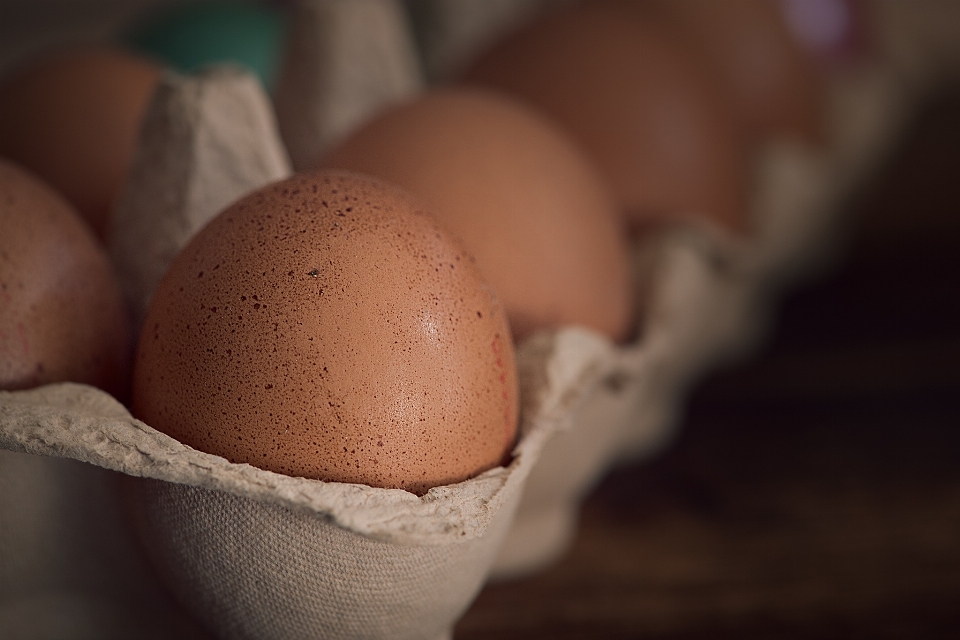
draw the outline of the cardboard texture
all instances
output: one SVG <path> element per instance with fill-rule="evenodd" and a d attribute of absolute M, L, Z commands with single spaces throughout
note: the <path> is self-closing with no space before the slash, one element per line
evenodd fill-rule
<path fill-rule="evenodd" d="M 306 169 L 313 165 L 325 151 L 385 106 L 414 97 L 424 86 L 412 33 L 403 8 L 398 0 L 303 0 L 295 8 L 285 64 L 279 78 L 275 99 L 282 134 L 296 169 Z"/>
<path fill-rule="evenodd" d="M 139 478 L 130 489 L 130 505 L 149 556 L 181 602 L 221 638 L 264 638 L 443 637 L 479 591 L 513 512 L 524 481 L 553 428 L 553 421 L 542 414 L 525 417 L 524 435 L 508 468 L 497 468 L 465 482 L 433 489 L 421 498 L 404 491 L 283 476 L 191 449 L 131 417 L 124 407 L 107 394 L 86 385 L 63 383 L 23 392 L 0 392 L 0 449 L 77 460 Z M 572 394 L 568 387 L 541 393 L 544 407 L 554 407 Z M 567 371 L 566 379 L 578 380 L 581 376 Z M 544 366 L 528 360 L 528 370 Z"/>
<path fill-rule="evenodd" d="M 175 604 L 156 577 L 213 635 L 226 638 L 445 638 L 492 570 L 500 578 L 526 574 L 558 558 L 573 538 L 580 501 L 611 465 L 652 455 L 670 441 L 685 391 L 704 370 L 753 346 L 762 334 L 777 290 L 828 260 L 842 226 L 841 206 L 887 152 L 917 98 L 958 64 L 957 47 L 936 20 L 893 0 L 878 0 L 880 54 L 874 64 L 844 73 L 829 94 L 832 134 L 830 148 L 820 151 L 773 141 L 757 159 L 752 207 L 758 233 L 750 242 L 735 241 L 712 228 L 693 228 L 666 233 L 637 248 L 638 296 L 645 313 L 636 341 L 621 348 L 587 329 L 572 327 L 534 335 L 518 347 L 522 407 L 521 438 L 510 464 L 459 484 L 435 488 L 425 495 L 282 476 L 190 449 L 131 417 L 124 407 L 102 391 L 69 382 L 0 395 L 0 637 L 201 638 L 206 633 Z M 279 126 L 267 97 L 253 78 L 233 69 L 216 68 L 194 78 L 166 75 L 150 107 L 134 169 L 120 198 L 111 237 L 111 252 L 134 310 L 141 316 L 168 264 L 189 238 L 225 205 L 248 191 L 290 173 L 289 149 L 295 166 L 308 166 L 327 147 L 380 108 L 416 94 L 422 83 L 401 5 L 382 0 L 311 0 L 302 3 L 276 98 Z M 508 24 L 530 2 L 492 7 L 487 26 Z M 136 531 L 151 565 L 147 564 L 123 515 L 120 484 Z M 462 24 L 452 3 L 442 25 Z M 465 11 L 478 11 L 476 3 L 462 2 Z"/>
<path fill-rule="evenodd" d="M 16 452 L 0 448 L 0 637 L 7 639 L 70 640 L 125 640 L 131 638 L 200 640 L 208 636 L 176 606 L 168 592 L 156 581 L 127 525 L 118 490 L 119 474 L 74 460 Z"/>

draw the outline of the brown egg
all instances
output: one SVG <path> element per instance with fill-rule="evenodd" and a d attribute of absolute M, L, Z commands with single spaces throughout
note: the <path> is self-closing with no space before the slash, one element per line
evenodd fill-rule
<path fill-rule="evenodd" d="M 613 200 L 597 171 L 562 134 L 529 109 L 494 93 L 469 89 L 450 89 L 431 92 L 413 103 L 390 110 L 363 127 L 321 161 L 323 165 L 363 172 L 394 182 L 423 200 L 442 224 L 462 240 L 501 299 L 517 341 L 538 330 L 576 323 L 598 330 L 617 340 L 625 339 L 630 329 L 630 298 L 625 242 L 621 235 Z"/>
<path fill-rule="evenodd" d="M 134 380 L 133 413 L 150 425 L 195 448 L 286 475 L 423 492 L 431 487 L 461 481 L 503 462 L 516 437 L 518 403 L 514 357 L 506 318 L 469 255 L 403 192 L 367 177 L 340 172 L 305 173 L 264 187 L 228 207 L 186 246 L 163 280 L 147 313 L 138 349 Z"/>
<path fill-rule="evenodd" d="M 152 62 L 120 50 L 103 47 L 68 49 L 48 54 L 23 66 L 0 82 L 0 153 L 34 172 L 61 192 L 79 211 L 100 238 L 104 238 L 112 204 L 131 164 L 143 116 L 159 77 L 159 67 Z"/>
<path fill-rule="evenodd" d="M 625 15 L 615 4 L 592 3 L 554 12 L 507 38 L 485 55 L 465 77 L 469 81 L 500 89 L 525 100 L 554 119 L 595 158 L 610 181 L 621 206 L 635 226 L 680 215 L 705 217 L 729 229 L 742 230 L 746 225 L 744 218 L 744 157 L 732 115 L 695 63 L 659 29 Z"/>
<path fill-rule="evenodd" d="M 742 123 L 749 140 L 754 142 L 774 136 L 787 136 L 813 143 L 820 142 L 823 127 L 820 83 L 813 63 L 789 29 L 778 0 L 651 0 L 650 5 L 653 12 L 678 29 L 690 49 L 699 52 L 701 59 L 719 80 Z M 632 0 L 620 0 L 621 5 L 634 8 L 642 5 Z"/>
<path fill-rule="evenodd" d="M 71 381 L 95 385 L 123 399 L 128 386 L 130 343 L 126 314 L 117 283 L 104 252 L 80 217 L 65 200 L 33 175 L 0 158 L 0 389 L 11 390 L 28 388 L 54 382 Z"/>

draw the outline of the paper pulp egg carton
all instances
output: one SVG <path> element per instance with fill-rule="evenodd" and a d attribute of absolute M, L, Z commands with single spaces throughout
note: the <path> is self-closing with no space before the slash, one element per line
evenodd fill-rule
<path fill-rule="evenodd" d="M 649 456 L 670 440 L 685 390 L 705 369 L 756 342 L 775 291 L 820 261 L 836 236 L 842 204 L 885 154 L 921 90 L 932 83 L 925 31 L 893 18 L 881 59 L 836 82 L 829 96 L 833 136 L 826 150 L 773 142 L 757 157 L 752 208 L 757 234 L 739 242 L 711 228 L 681 229 L 656 237 L 636 249 L 637 294 L 644 311 L 638 340 L 622 347 L 587 329 L 571 327 L 535 335 L 518 347 L 522 411 L 521 436 L 510 465 L 418 497 L 402 491 L 287 477 L 192 450 L 135 419 L 112 397 L 88 386 L 64 383 L 21 392 L 0 392 L 0 459 L 0 633 L 46 626 L 73 630 L 47 637 L 205 637 L 183 606 L 216 636 L 231 638 L 444 638 L 492 571 L 503 578 L 533 570 L 560 556 L 574 534 L 579 502 L 606 470 L 618 461 Z M 385 105 L 414 96 L 424 85 L 402 5 L 390 0 L 312 0 L 301 3 L 274 107 L 255 80 L 241 71 L 221 67 L 192 78 L 166 75 L 151 104 L 134 168 L 118 203 L 110 248 L 125 292 L 140 318 L 162 273 L 189 238 L 230 201 L 307 163 Z M 151 565 L 145 564 L 121 514 L 128 510 Z"/>
<path fill-rule="evenodd" d="M 577 392 L 560 388 L 537 396 L 540 404 L 524 406 L 521 435 L 510 464 L 461 483 L 434 488 L 421 498 L 405 491 L 287 477 L 191 449 L 137 420 L 111 396 L 88 386 L 62 382 L 27 391 L 0 393 L 0 447 L 21 453 L 76 460 L 124 474 L 127 506 L 151 565 L 183 606 L 217 636 L 232 638 L 448 638 L 453 625 L 482 587 L 517 505 L 523 484 L 561 412 L 555 405 L 570 401 Z M 254 77 L 232 68 L 215 68 L 194 77 L 164 76 L 149 108 L 138 154 L 116 211 L 111 248 L 126 293 L 139 315 L 174 255 L 201 226 L 240 194 L 291 173 L 268 98 Z M 528 357 L 523 365 L 532 372 L 543 366 Z"/>
<path fill-rule="evenodd" d="M 619 347 L 595 332 L 572 327 L 530 338 L 519 351 L 545 353 L 548 374 L 561 381 L 564 362 L 579 360 L 590 364 L 580 368 L 579 400 L 562 418 L 563 431 L 547 444 L 526 485 L 516 517 L 493 568 L 494 578 L 509 578 L 531 573 L 558 559 L 574 539 L 581 500 L 614 464 L 646 458 L 661 450 L 673 437 L 687 389 L 698 377 L 721 362 L 750 350 L 763 338 L 777 296 L 793 282 L 831 262 L 843 236 L 845 205 L 887 156 L 923 95 L 960 68 L 960 9 L 946 0 L 915 3 L 880 0 L 871 5 L 876 53 L 870 60 L 841 70 L 829 79 L 826 100 L 828 142 L 822 147 L 805 146 L 786 140 L 769 140 L 754 158 L 749 210 L 754 229 L 750 237 L 736 238 L 708 226 L 677 229 L 648 239 L 634 249 L 638 307 L 642 309 L 639 337 L 633 344 Z M 499 35 L 559 4 L 550 0 L 412 0 L 423 22 L 420 29 L 428 75 L 441 79 L 452 76 Z"/>
<path fill-rule="evenodd" d="M 579 394 L 580 360 L 564 362 L 566 384 L 544 374 L 546 353 L 528 352 L 517 359 L 528 376 L 519 437 L 511 462 L 461 483 L 434 488 L 421 498 L 404 491 L 283 476 L 191 449 L 137 420 L 110 395 L 88 386 L 64 382 L 20 392 L 0 392 L 0 484 L 9 531 L 0 531 L 3 561 L 23 555 L 32 547 L 27 511 L 48 507 L 49 550 L 96 546 L 88 539 L 99 536 L 116 543 L 95 549 L 110 567 L 82 567 L 83 559 L 63 554 L 62 571 L 82 576 L 61 586 L 64 598 L 55 599 L 56 576 L 36 588 L 47 598 L 5 626 L 4 607 L 21 608 L 22 580 L 38 563 L 0 577 L 0 637 L 24 628 L 34 635 L 66 599 L 74 599 L 77 614 L 62 624 L 76 637 L 203 637 L 203 629 L 225 638 L 445 638 L 485 582 L 538 454 Z M 200 228 L 234 199 L 293 171 L 270 99 L 252 75 L 231 67 L 213 67 L 193 77 L 165 73 L 148 108 L 136 157 L 113 216 L 109 247 L 124 292 L 139 322 L 159 281 L 178 252 Z M 288 109 L 288 134 L 320 149 L 389 101 L 406 98 L 422 87 L 411 37 L 399 4 L 375 1 L 303 3 L 276 101 Z M 90 492 L 76 500 L 72 514 L 63 514 L 58 500 L 23 482 L 25 468 L 47 477 L 61 494 L 77 473 L 91 475 Z M 106 520 L 91 532 L 78 525 L 95 516 L 99 502 L 126 513 L 150 567 L 145 566 L 122 516 Z M 284 97 L 289 86 L 301 87 L 291 99 Z"/>

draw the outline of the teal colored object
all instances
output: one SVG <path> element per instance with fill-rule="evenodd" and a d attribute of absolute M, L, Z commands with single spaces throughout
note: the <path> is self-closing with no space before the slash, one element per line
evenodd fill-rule
<path fill-rule="evenodd" d="M 190 73 L 210 64 L 228 62 L 246 67 L 256 74 L 268 89 L 272 89 L 280 68 L 286 38 L 287 16 L 281 9 L 264 4 L 245 2 L 195 2 L 179 6 L 148 19 L 132 32 L 128 40 L 133 47 L 181 72 Z"/>

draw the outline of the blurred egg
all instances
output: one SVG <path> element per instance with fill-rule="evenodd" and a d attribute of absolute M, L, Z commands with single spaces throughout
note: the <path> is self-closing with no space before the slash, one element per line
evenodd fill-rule
<path fill-rule="evenodd" d="M 626 15 L 613 3 L 591 3 L 553 12 L 502 41 L 478 61 L 465 80 L 503 90 L 528 102 L 550 116 L 592 155 L 611 182 L 620 206 L 636 227 L 680 216 L 699 216 L 732 230 L 744 229 L 744 157 L 732 114 L 692 60 L 661 30 Z"/>
<path fill-rule="evenodd" d="M 745 132 L 752 143 L 776 136 L 788 136 L 814 144 L 822 138 L 822 91 L 815 67 L 789 29 L 778 0 L 651 0 L 652 11 L 677 28 L 685 37 L 686 47 L 699 52 L 704 63 L 720 81 L 743 124 Z M 820 14 L 821 36 L 832 38 L 825 30 L 843 28 L 841 24 L 826 25 L 840 16 L 829 17 Z M 631 0 L 621 0 L 621 6 L 637 7 L 642 5 Z M 806 29 L 810 34 L 809 7 L 805 14 L 807 22 Z M 809 0 L 801 0 L 804 4 L 813 5 Z"/>
<path fill-rule="evenodd" d="M 65 200 L 33 175 L 6 160 L 0 159 L 0 389 L 8 390 L 29 388 L 54 382 L 71 381 L 97 386 L 123 399 L 128 386 L 130 343 L 126 315 L 117 283 L 104 252 L 80 217 Z"/>
<path fill-rule="evenodd" d="M 277 6 L 264 3 L 211 1 L 181 3 L 144 18 L 130 33 L 128 41 L 132 47 L 162 61 L 180 72 L 192 73 L 207 65 L 215 63 L 232 63 L 243 66 L 256 74 L 268 89 L 273 87 L 279 71 L 286 33 L 286 16 Z"/>
<path fill-rule="evenodd" d="M 449 89 L 430 92 L 416 101 L 385 112 L 352 135 L 320 161 L 322 165 L 367 173 L 395 183 L 421 199 L 442 225 L 463 241 L 501 300 L 518 342 L 537 330 L 572 324 L 588 326 L 617 340 L 626 339 L 630 328 L 630 294 L 625 243 L 612 197 L 595 168 L 559 131 L 522 105 L 494 93 L 472 89 Z"/>
<path fill-rule="evenodd" d="M 31 61 L 0 81 L 0 154 L 30 169 L 61 192 L 78 210 L 101 239 L 106 235 L 111 207 L 131 164 L 144 114 L 158 80 L 160 69 L 154 63 L 118 49 L 103 47 L 63 49 Z"/>
<path fill-rule="evenodd" d="M 403 192 L 367 177 L 340 172 L 305 173 L 261 188 L 227 208 L 190 242 L 170 267 L 149 308 L 139 344 L 134 378 L 133 407 L 135 416 L 193 448 L 287 475 L 425 492 L 431 487 L 461 481 L 504 462 L 516 436 L 518 404 L 514 357 L 506 317 L 468 254 Z"/>

